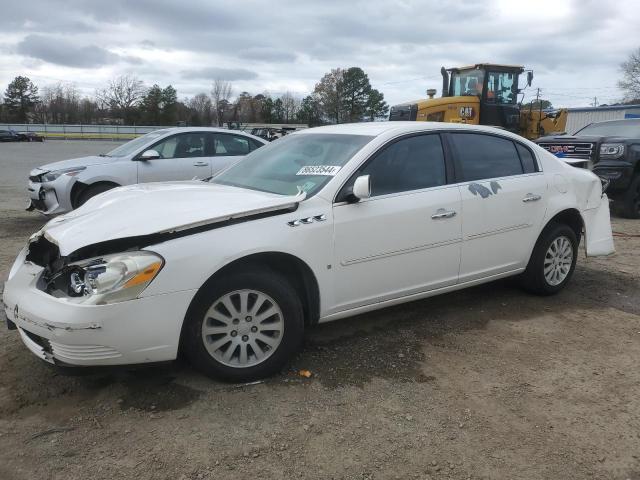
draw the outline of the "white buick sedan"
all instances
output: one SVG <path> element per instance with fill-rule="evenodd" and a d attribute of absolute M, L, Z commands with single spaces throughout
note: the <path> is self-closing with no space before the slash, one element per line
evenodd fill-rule
<path fill-rule="evenodd" d="M 96 196 L 75 211 L 52 220 L 30 238 L 10 272 L 3 296 L 9 327 L 16 328 L 27 347 L 39 357 L 52 363 L 77 366 L 127 364 L 173 360 L 182 352 L 202 371 L 214 377 L 237 381 L 267 376 L 279 371 L 301 344 L 305 327 L 510 276 L 519 276 L 524 289 L 543 295 L 555 294 L 567 285 L 574 271 L 581 237 L 588 256 L 607 255 L 614 251 L 607 199 L 598 176 L 570 166 L 524 138 L 493 128 L 439 123 L 393 122 L 330 126 L 300 131 L 259 149 L 208 182 L 151 183 L 117 188 Z"/>

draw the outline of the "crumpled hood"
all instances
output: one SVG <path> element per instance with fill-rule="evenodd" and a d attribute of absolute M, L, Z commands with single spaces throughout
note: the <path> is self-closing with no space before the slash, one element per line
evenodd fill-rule
<path fill-rule="evenodd" d="M 87 156 L 88 157 L 83 157 L 59 161 L 40 166 L 31 171 L 31 175 L 37 175 L 46 172 L 75 167 L 89 166 L 94 165 L 108 163 L 119 160 L 115 157 Z"/>
<path fill-rule="evenodd" d="M 149 183 L 116 188 L 94 197 L 78 209 L 49 221 L 32 239 L 43 235 L 58 246 L 61 255 L 65 256 L 83 247 L 105 241 L 137 236 L 178 231 L 249 215 L 295 206 L 306 197 L 304 193 L 297 196 L 285 196 L 196 181 L 179 182 Z"/>

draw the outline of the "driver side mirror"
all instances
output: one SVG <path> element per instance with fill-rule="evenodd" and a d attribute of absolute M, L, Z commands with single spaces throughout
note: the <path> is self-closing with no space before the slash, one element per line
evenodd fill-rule
<path fill-rule="evenodd" d="M 161 158 L 159 153 L 155 150 L 151 149 L 145 151 L 139 156 L 139 160 L 144 161 L 150 160 L 157 159 Z"/>
<path fill-rule="evenodd" d="M 527 85 L 530 87 L 532 83 L 533 77 L 533 71 L 528 71 L 527 74 Z"/>
<path fill-rule="evenodd" d="M 371 186 L 370 175 L 362 175 L 357 177 L 354 183 L 353 190 L 352 194 L 356 201 L 370 198 L 371 194 Z"/>

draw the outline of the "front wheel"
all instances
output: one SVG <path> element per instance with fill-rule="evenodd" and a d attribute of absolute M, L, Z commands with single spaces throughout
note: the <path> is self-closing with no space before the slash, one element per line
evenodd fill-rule
<path fill-rule="evenodd" d="M 77 200 L 76 204 L 74 208 L 77 208 L 85 204 L 87 201 L 95 196 L 114 188 L 118 185 L 103 183 L 88 186 L 79 196 Z"/>
<path fill-rule="evenodd" d="M 302 304 L 294 289 L 284 277 L 274 272 L 257 270 L 229 274 L 222 279 L 208 282 L 196 296 L 187 316 L 183 340 L 184 352 L 194 366 L 209 376 L 237 382 L 248 381 L 273 375 L 281 369 L 302 344 L 304 325 Z"/>
<path fill-rule="evenodd" d="M 553 223 L 545 228 L 537 241 L 526 269 L 521 278 L 521 285 L 530 292 L 541 295 L 554 295 L 564 288 L 571 278 L 575 269 L 577 259 L 578 241 L 576 234 L 572 228 L 565 224 Z"/>

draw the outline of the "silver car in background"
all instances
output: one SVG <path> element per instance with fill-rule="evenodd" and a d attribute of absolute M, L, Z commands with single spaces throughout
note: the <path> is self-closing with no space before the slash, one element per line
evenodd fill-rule
<path fill-rule="evenodd" d="M 217 128 L 195 127 L 180 127 L 157 130 L 128 142 L 105 154 L 65 160 L 45 165 L 32 170 L 29 176 L 28 189 L 31 203 L 28 210 L 37 210 L 47 215 L 61 214 L 73 210 L 86 202 L 89 198 L 116 187 L 131 184 L 164 181 L 189 180 L 195 178 L 205 178 L 216 174 L 236 162 L 245 155 L 267 143 L 264 139 L 243 132 Z"/>

